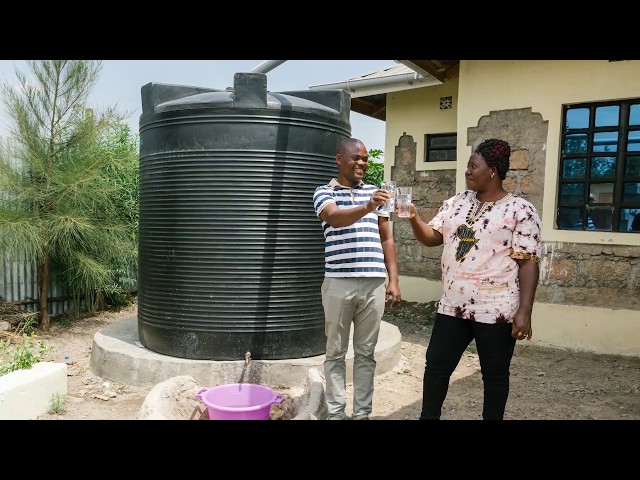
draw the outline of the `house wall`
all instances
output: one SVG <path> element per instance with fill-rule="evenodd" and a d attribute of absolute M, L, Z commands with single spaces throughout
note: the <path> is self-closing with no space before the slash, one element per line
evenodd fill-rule
<path fill-rule="evenodd" d="M 640 97 L 640 61 L 461 61 L 459 79 L 437 86 L 389 94 L 387 98 L 386 177 L 414 187 L 414 202 L 424 219 L 431 218 L 443 200 L 464 187 L 464 170 L 473 146 L 486 138 L 505 138 L 512 146 L 511 170 L 504 184 L 506 189 L 530 200 L 538 208 L 543 222 L 541 272 L 534 310 L 534 342 L 545 345 L 580 349 L 602 353 L 640 355 L 640 235 L 609 232 L 561 231 L 554 228 L 562 104 Z M 403 298 L 412 301 L 438 300 L 441 291 L 439 259 L 442 248 L 427 248 L 416 243 L 406 221 L 395 219 L 393 228 L 397 246 Z M 424 164 L 424 133 L 454 132 L 458 135 L 456 168 L 448 164 Z M 453 95 L 453 110 L 440 111 L 439 98 L 445 95 Z M 450 128 L 454 116 L 457 127 Z"/>
<path fill-rule="evenodd" d="M 385 156 L 385 177 L 390 176 L 392 163 L 387 159 L 393 159 L 395 155 L 388 155 L 392 150 L 388 146 L 396 146 L 400 137 L 405 132 L 412 136 L 417 145 L 418 159 L 417 170 L 430 170 L 455 169 L 455 162 L 436 162 L 428 164 L 424 161 L 425 150 L 424 145 L 424 134 L 457 133 L 457 110 L 458 82 L 455 78 L 453 81 L 444 84 L 390 93 L 387 94 L 387 108 L 385 141 L 387 150 Z M 440 109 L 440 98 L 452 96 L 452 109 Z"/>

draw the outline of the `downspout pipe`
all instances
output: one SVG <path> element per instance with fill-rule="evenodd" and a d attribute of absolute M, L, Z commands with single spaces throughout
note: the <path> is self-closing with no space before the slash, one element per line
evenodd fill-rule
<path fill-rule="evenodd" d="M 267 60 L 252 69 L 249 73 L 267 73 L 288 60 Z"/>

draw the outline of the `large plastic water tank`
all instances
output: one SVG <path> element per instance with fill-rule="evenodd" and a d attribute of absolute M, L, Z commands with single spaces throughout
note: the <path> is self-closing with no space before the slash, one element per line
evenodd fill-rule
<path fill-rule="evenodd" d="M 315 188 L 336 176 L 335 153 L 338 143 L 350 135 L 350 99 L 346 91 L 320 91 L 268 92 L 265 73 L 236 73 L 233 89 L 221 90 L 151 83 L 141 87 L 142 113 L 140 120 L 140 179 L 138 313 L 138 332 L 141 343 L 152 351 L 180 358 L 218 360 L 243 360 L 248 351 L 253 359 L 287 359 L 319 355 L 325 353 L 324 317 L 320 290 L 324 275 L 324 238 L 311 201 Z"/>

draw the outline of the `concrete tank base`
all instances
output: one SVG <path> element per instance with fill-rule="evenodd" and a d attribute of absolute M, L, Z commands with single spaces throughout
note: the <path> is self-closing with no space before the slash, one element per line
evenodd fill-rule
<path fill-rule="evenodd" d="M 231 383 L 253 383 L 267 385 L 273 388 L 294 386 L 304 384 L 310 367 L 323 371 L 324 355 L 304 358 L 277 360 L 250 360 L 248 364 L 244 358 L 236 361 L 223 361 L 193 360 L 163 355 L 147 349 L 139 342 L 137 316 L 131 316 L 119 322 L 107 326 L 94 335 L 90 364 L 91 371 L 98 376 L 108 378 L 113 381 L 133 386 L 152 386 L 176 376 L 191 375 L 199 385 L 210 386 Z M 388 372 L 397 365 L 401 357 L 401 335 L 398 327 L 382 321 L 375 357 L 377 362 L 376 375 Z M 353 350 L 350 340 L 349 349 L 346 357 L 347 367 L 347 382 L 352 382 Z"/>

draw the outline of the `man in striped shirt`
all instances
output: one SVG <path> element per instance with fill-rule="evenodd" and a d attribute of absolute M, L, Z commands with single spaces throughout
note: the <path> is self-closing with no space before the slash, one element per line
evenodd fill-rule
<path fill-rule="evenodd" d="M 317 187 L 313 196 L 315 212 L 321 221 L 325 239 L 325 277 L 322 287 L 322 300 L 325 313 L 326 353 L 324 368 L 326 386 L 325 397 L 328 409 L 328 420 L 347 420 L 345 412 L 346 358 L 351 327 L 353 322 L 353 419 L 368 419 L 372 409 L 374 382 L 376 363 L 374 354 L 386 301 L 390 301 L 391 308 L 398 305 L 401 299 L 394 242 L 389 223 L 389 214 L 381 212 L 380 207 L 391 197 L 388 192 L 362 182 L 368 166 L 369 154 L 362 141 L 349 137 L 339 144 L 336 156 L 338 175 L 329 184 Z"/>
<path fill-rule="evenodd" d="M 588 209 L 587 230 L 595 230 L 595 225 L 590 212 Z M 575 230 L 583 230 L 583 222 L 581 217 L 575 224 L 574 227 Z M 589 200 L 588 202 L 590 206 L 596 202 L 596 196 L 592 192 L 589 196 Z"/>

